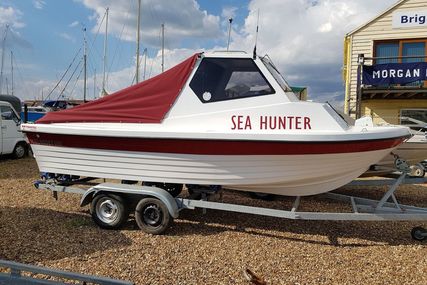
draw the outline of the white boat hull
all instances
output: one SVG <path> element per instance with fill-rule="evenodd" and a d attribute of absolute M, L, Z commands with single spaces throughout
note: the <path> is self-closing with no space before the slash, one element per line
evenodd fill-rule
<path fill-rule="evenodd" d="M 369 165 L 375 163 L 388 154 L 392 149 L 386 149 L 353 153 L 289 155 L 204 155 L 105 150 L 89 148 L 74 148 L 33 144 L 32 148 L 40 170 L 43 172 L 101 178 L 190 184 L 219 185 L 236 190 L 260 192 L 280 195 L 299 196 L 313 195 L 326 192 L 340 187 L 348 183 L 366 171 Z"/>

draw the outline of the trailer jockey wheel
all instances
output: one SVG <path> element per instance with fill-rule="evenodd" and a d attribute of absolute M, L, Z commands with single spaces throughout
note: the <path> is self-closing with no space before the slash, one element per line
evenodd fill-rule
<path fill-rule="evenodd" d="M 117 195 L 111 194 L 106 194 L 103 193 L 96 195 L 91 204 L 91 214 L 94 221 L 99 227 L 106 229 L 117 229 L 121 227 L 128 219 L 129 215 L 129 211 L 126 204 L 125 200 L 121 197 Z"/>
<path fill-rule="evenodd" d="M 422 164 L 418 163 L 418 164 L 410 166 L 411 169 L 410 176 L 417 177 L 424 177 L 425 175 L 425 170 Z"/>
<path fill-rule="evenodd" d="M 138 225 L 140 229 L 149 234 L 158 235 L 164 233 L 167 228 L 169 227 L 173 220 L 169 213 L 168 209 L 164 203 L 158 199 L 154 198 L 145 198 L 140 200 L 136 207 L 135 214 L 135 218 Z"/>
<path fill-rule="evenodd" d="M 414 240 L 421 241 L 425 241 L 427 238 L 427 230 L 421 227 L 416 227 L 412 229 L 411 234 L 411 235 Z"/>

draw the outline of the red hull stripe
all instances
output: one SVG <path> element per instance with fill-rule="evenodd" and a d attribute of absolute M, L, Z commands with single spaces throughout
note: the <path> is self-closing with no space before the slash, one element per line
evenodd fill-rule
<path fill-rule="evenodd" d="M 179 139 L 155 138 L 157 139 L 145 138 L 131 138 L 86 136 L 70 135 L 39 133 L 33 133 L 29 132 L 27 136 L 31 144 L 64 147 L 96 149 L 126 151 L 149 152 L 172 153 L 207 155 L 292 155 L 315 154 L 350 153 L 388 149 L 399 145 L 406 137 L 401 137 L 377 140 L 337 142 L 298 142 L 276 141 L 213 140 Z"/>

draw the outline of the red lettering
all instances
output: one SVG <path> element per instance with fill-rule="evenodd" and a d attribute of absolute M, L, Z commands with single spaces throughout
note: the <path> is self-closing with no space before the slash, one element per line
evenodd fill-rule
<path fill-rule="evenodd" d="M 286 118 L 285 116 L 281 116 L 280 118 L 279 116 L 279 129 L 286 129 Z"/>
<path fill-rule="evenodd" d="M 235 130 L 236 128 L 236 124 L 234 120 L 236 117 L 236 115 L 233 115 L 231 119 L 232 119 L 233 127 L 232 126 L 231 130 Z"/>
<path fill-rule="evenodd" d="M 243 125 L 242 127 L 243 121 L 243 116 L 238 116 L 238 128 L 237 126 L 238 130 L 243 130 Z"/>
<path fill-rule="evenodd" d="M 261 130 L 266 129 L 267 129 L 267 116 L 260 116 L 260 128 Z"/>
<path fill-rule="evenodd" d="M 301 119 L 303 118 L 298 116 L 296 117 L 295 118 L 296 122 L 295 125 L 295 129 L 300 130 L 301 130 L 301 122 L 302 124 Z"/>
<path fill-rule="evenodd" d="M 304 117 L 304 129 L 311 129 L 310 120 L 310 118 L 308 117 Z"/>
<path fill-rule="evenodd" d="M 271 115 L 269 118 L 269 126 L 271 130 L 277 129 L 276 128 L 276 116 L 272 117 Z"/>
<path fill-rule="evenodd" d="M 293 129 L 293 119 L 296 117 L 292 116 L 290 116 L 288 117 L 289 123 L 289 129 Z"/>
<path fill-rule="evenodd" d="M 251 121 L 249 116 L 247 116 L 246 119 L 245 129 L 250 129 L 251 130 L 252 129 L 251 125 Z"/>

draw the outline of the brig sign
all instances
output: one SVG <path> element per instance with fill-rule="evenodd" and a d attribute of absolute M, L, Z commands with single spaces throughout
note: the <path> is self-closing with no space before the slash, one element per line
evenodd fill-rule
<path fill-rule="evenodd" d="M 393 28 L 401 28 L 422 27 L 426 27 L 427 25 L 427 10 L 425 11 L 402 11 L 393 13 L 393 25 L 392 23 Z"/>

